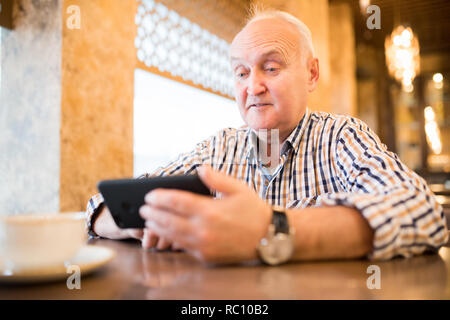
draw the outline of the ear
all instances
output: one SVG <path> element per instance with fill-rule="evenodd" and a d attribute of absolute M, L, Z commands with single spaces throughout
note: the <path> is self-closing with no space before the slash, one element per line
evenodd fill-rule
<path fill-rule="evenodd" d="M 307 63 L 308 75 L 308 91 L 310 92 L 314 91 L 317 86 L 319 78 L 319 62 L 318 58 L 310 58 Z"/>

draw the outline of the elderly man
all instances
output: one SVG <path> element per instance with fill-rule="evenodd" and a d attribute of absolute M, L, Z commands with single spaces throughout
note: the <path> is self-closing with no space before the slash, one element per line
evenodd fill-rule
<path fill-rule="evenodd" d="M 359 258 L 388 259 L 397 256 L 408 257 L 428 251 L 437 251 L 447 240 L 447 228 L 442 209 L 423 180 L 400 161 L 362 121 L 351 117 L 311 111 L 307 108 L 308 96 L 316 87 L 319 77 L 319 64 L 314 55 L 310 31 L 302 22 L 287 13 L 276 11 L 258 12 L 234 39 L 230 49 L 231 64 L 235 78 L 236 100 L 241 114 L 248 127 L 237 129 L 226 129 L 198 144 L 191 153 L 182 154 L 177 160 L 151 174 L 162 176 L 197 172 L 204 183 L 220 197 L 211 198 L 183 191 L 158 189 L 148 193 L 139 214 L 147 221 L 145 230 L 122 230 L 116 227 L 107 208 L 103 204 L 100 194 L 89 200 L 88 211 L 90 235 L 115 239 L 140 238 L 144 247 L 183 249 L 203 261 L 215 263 L 232 263 L 257 259 L 270 264 L 278 264 L 288 261 Z"/>

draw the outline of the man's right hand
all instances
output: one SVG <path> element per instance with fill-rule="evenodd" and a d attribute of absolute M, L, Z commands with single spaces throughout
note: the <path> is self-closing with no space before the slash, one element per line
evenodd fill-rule
<path fill-rule="evenodd" d="M 140 240 L 144 249 L 155 248 L 159 250 L 166 250 L 170 248 L 172 244 L 151 231 L 147 229 L 122 229 L 117 226 L 114 221 L 109 210 L 106 206 L 103 206 L 102 210 L 99 214 L 93 226 L 93 231 L 101 237 L 111 239 L 117 239 L 115 240 L 132 238 L 135 239 Z M 182 249 L 174 245 L 173 248 L 175 250 Z"/>

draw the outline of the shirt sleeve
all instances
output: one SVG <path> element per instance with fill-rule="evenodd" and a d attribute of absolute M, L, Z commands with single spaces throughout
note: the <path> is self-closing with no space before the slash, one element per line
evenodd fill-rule
<path fill-rule="evenodd" d="M 158 168 L 154 173 L 146 173 L 139 176 L 138 179 L 147 178 L 154 176 L 164 176 L 189 174 L 198 168 L 201 164 L 211 164 L 212 157 L 210 152 L 213 148 L 212 143 L 217 139 L 214 136 L 200 143 L 198 143 L 192 151 L 181 154 L 173 161 L 166 166 Z M 97 193 L 89 199 L 86 211 L 86 226 L 88 234 L 91 238 L 96 238 L 100 237 L 93 231 L 93 225 L 104 204 L 104 200 L 101 194 Z"/>
<path fill-rule="evenodd" d="M 347 124 L 338 136 L 335 146 L 333 163 L 336 165 L 337 179 L 346 192 L 328 194 L 319 201 L 323 205 L 341 205 L 356 208 L 368 222 L 370 226 L 374 231 L 373 250 L 368 256 L 370 260 L 386 260 L 397 256 L 408 257 L 428 251 L 436 251 L 447 242 L 448 236 L 446 222 L 443 210 L 424 180 L 401 162 L 397 155 L 387 150 L 386 145 L 382 144 L 379 138 L 360 120 L 352 119 L 351 123 Z"/>

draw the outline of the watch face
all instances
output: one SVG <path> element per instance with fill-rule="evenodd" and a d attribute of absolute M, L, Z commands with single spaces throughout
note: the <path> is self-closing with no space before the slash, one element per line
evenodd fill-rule
<path fill-rule="evenodd" d="M 286 234 L 279 233 L 269 240 L 264 239 L 259 247 L 259 251 L 260 255 L 264 262 L 273 265 L 279 264 L 288 261 L 292 255 L 294 250 L 292 238 L 291 236 Z"/>

